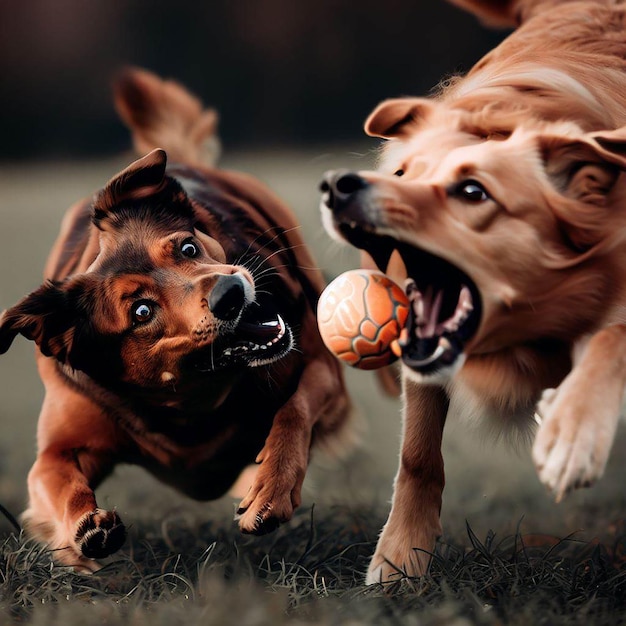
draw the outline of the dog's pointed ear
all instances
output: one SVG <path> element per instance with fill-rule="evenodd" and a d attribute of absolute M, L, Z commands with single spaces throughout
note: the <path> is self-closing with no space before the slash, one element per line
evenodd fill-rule
<path fill-rule="evenodd" d="M 369 136 L 387 139 L 397 137 L 404 137 L 410 135 L 415 130 L 415 126 L 428 117 L 434 108 L 434 104 L 426 98 L 398 98 L 386 100 L 379 104 L 366 120 L 364 130 Z"/>
<path fill-rule="evenodd" d="M 94 219 L 96 223 L 105 218 L 111 210 L 122 202 L 136 200 L 154 195 L 163 190 L 167 183 L 165 176 L 165 172 L 167 161 L 167 156 L 164 150 L 157 148 L 131 164 L 111 179 L 97 195 L 94 200 Z"/>
<path fill-rule="evenodd" d="M 48 281 L 0 315 L 0 355 L 7 351 L 18 334 L 35 342 L 45 356 L 52 356 L 63 362 L 67 360 L 71 348 L 78 315 L 77 299 L 81 290 L 77 284 L 70 288 L 64 284 Z"/>

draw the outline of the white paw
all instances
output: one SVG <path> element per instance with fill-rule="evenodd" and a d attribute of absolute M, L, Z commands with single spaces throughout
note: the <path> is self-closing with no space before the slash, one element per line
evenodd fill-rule
<path fill-rule="evenodd" d="M 437 539 L 441 534 L 441 528 L 438 517 L 420 524 L 420 520 L 416 518 L 404 523 L 398 523 L 397 519 L 391 520 L 385 527 L 382 532 L 374 554 L 370 562 L 366 578 L 366 584 L 391 583 L 407 578 L 416 578 L 425 575 L 428 571 Z M 414 532 L 418 527 L 420 532 Z"/>
<path fill-rule="evenodd" d="M 582 487 L 589 487 L 603 475 L 608 458 L 615 430 L 614 420 L 605 420 L 593 414 L 580 415 L 576 408 L 570 408 L 554 401 L 538 430 L 533 447 L 532 454 L 541 482 L 554 494 L 558 503 L 570 490 Z"/>

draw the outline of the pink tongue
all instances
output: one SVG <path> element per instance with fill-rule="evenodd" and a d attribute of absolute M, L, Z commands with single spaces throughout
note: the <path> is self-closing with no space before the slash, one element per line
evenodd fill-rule
<path fill-rule="evenodd" d="M 431 337 L 435 335 L 437 330 L 439 316 L 443 299 L 443 289 L 434 294 L 431 286 L 428 286 L 424 294 L 419 293 L 416 284 L 412 281 L 406 283 L 406 292 L 413 308 L 415 323 L 415 335 L 420 339 Z"/>

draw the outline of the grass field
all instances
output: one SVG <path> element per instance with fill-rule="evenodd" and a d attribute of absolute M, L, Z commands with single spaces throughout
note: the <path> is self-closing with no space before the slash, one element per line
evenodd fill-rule
<path fill-rule="evenodd" d="M 444 534 L 429 577 L 385 590 L 362 586 L 362 576 L 387 511 L 398 453 L 400 403 L 379 394 L 370 373 L 346 371 L 364 429 L 362 446 L 339 463 L 316 457 L 305 485 L 303 505 L 292 522 L 265 538 L 239 536 L 232 519 L 235 503 L 227 498 L 209 504 L 187 500 L 135 468 L 121 467 L 97 492 L 101 506 L 116 508 L 130 530 L 126 546 L 97 575 L 86 577 L 52 565 L 50 553 L 20 536 L 10 520 L 26 506 L 26 474 L 35 457 L 34 438 L 42 388 L 35 371 L 30 343 L 20 340 L 0 360 L 0 503 L 9 513 L 0 517 L 0 623 L 173 625 L 178 624 L 455 624 L 620 624 L 626 616 L 626 531 L 623 522 L 626 501 L 621 461 L 626 445 L 626 437 L 620 432 L 605 479 L 592 490 L 577 493 L 557 507 L 536 480 L 527 448 L 513 449 L 501 443 L 482 440 L 465 424 L 450 424 L 444 442 L 447 476 L 443 513 Z M 128 161 L 122 157 L 95 162 L 4 165 L 0 170 L 0 309 L 7 307 L 39 284 L 43 264 L 63 212 L 72 202 L 98 188 Z M 356 265 L 356 254 L 332 244 L 319 226 L 317 185 L 323 170 L 334 167 L 367 167 L 372 155 L 335 147 L 327 151 L 225 154 L 224 166 L 242 169 L 263 179 L 293 206 L 302 220 L 305 235 L 326 274 L 332 276 Z"/>

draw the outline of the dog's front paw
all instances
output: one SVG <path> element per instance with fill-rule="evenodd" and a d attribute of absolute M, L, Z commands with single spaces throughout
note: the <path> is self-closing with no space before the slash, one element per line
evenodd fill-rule
<path fill-rule="evenodd" d="M 584 414 L 584 407 L 565 402 L 560 402 L 556 399 L 548 409 L 538 430 L 532 452 L 533 458 L 541 482 L 555 495 L 557 503 L 573 489 L 590 486 L 603 475 L 608 458 L 615 430 L 614 419 L 603 419 L 592 410 L 589 414 Z"/>
<path fill-rule="evenodd" d="M 290 520 L 295 509 L 299 506 L 301 499 L 301 489 L 306 469 L 299 467 L 288 470 L 283 463 L 282 472 L 279 464 L 270 464 L 267 458 L 261 465 L 254 481 L 247 494 L 241 502 L 237 511 L 236 519 L 238 520 L 240 530 L 244 533 L 263 535 L 273 531 L 282 523 Z"/>
<path fill-rule="evenodd" d="M 75 542 L 81 553 L 86 559 L 100 559 L 115 553 L 123 544 L 126 537 L 126 531 L 124 526 L 116 512 L 96 509 L 83 515 L 79 520 L 76 527 Z"/>

